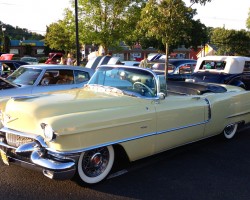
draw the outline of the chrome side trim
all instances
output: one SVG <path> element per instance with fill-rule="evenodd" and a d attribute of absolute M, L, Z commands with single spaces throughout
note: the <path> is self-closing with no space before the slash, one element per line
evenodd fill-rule
<path fill-rule="evenodd" d="M 250 114 L 250 111 L 246 111 L 246 112 L 239 113 L 227 116 L 226 119 L 228 119 L 241 116 Z"/>
<path fill-rule="evenodd" d="M 176 131 L 181 130 L 187 128 L 188 128 L 205 124 L 209 122 L 209 120 L 206 120 L 206 121 L 188 125 L 179 127 L 178 128 L 174 128 L 166 130 L 164 130 L 157 132 L 153 132 L 140 135 L 133 137 L 127 138 L 121 139 L 123 140 L 118 140 L 101 144 L 77 150 L 70 151 L 64 152 L 59 152 L 49 148 L 47 150 L 53 153 L 55 153 L 61 155 L 65 155 L 69 156 L 71 154 L 81 153 L 82 152 L 91 150 L 97 148 L 99 148 L 111 145 L 122 143 L 130 141 L 139 139 L 148 137 L 162 134 Z"/>
<path fill-rule="evenodd" d="M 158 135 L 170 132 L 181 130 L 183 129 L 192 127 L 197 126 L 208 123 L 209 121 L 210 120 L 205 120 L 207 121 L 196 123 L 197 124 L 192 124 L 176 128 L 171 129 L 158 132 L 157 133 L 156 135 Z"/>
<path fill-rule="evenodd" d="M 211 109 L 211 105 L 210 101 L 206 98 L 203 99 L 206 101 L 206 102 L 208 106 L 208 120 L 211 120 L 211 114 L 212 116 Z"/>

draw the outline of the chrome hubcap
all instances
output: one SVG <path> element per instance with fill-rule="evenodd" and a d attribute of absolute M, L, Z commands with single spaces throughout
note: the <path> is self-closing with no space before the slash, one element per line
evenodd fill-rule
<path fill-rule="evenodd" d="M 96 177 L 103 173 L 105 170 L 109 162 L 109 152 L 107 148 L 105 147 L 101 148 L 100 148 L 92 150 L 85 152 L 84 157 L 83 155 L 82 166 L 83 171 L 87 176 L 92 177 Z"/>
<path fill-rule="evenodd" d="M 232 125 L 228 125 L 225 129 L 225 133 L 226 135 L 230 135 L 233 131 L 235 126 L 233 123 Z"/>

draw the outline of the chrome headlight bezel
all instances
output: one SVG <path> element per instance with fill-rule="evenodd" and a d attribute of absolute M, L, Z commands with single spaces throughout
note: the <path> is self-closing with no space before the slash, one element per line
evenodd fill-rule
<path fill-rule="evenodd" d="M 47 124 L 43 123 L 41 123 L 41 127 L 43 130 L 45 140 L 50 142 L 56 139 L 56 135 L 55 132 L 51 126 Z"/>

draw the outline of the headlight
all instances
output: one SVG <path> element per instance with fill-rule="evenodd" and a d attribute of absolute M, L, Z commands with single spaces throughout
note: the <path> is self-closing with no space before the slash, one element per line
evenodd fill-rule
<path fill-rule="evenodd" d="M 47 124 L 43 123 L 42 122 L 41 126 L 44 132 L 44 136 L 47 141 L 51 141 L 55 139 L 56 137 L 55 133 L 51 126 Z"/>

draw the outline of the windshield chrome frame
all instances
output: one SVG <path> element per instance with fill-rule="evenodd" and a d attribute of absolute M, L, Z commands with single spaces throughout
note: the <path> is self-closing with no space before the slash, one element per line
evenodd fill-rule
<path fill-rule="evenodd" d="M 105 67 L 109 67 L 115 69 L 115 68 L 120 69 L 124 68 L 125 69 L 134 69 L 146 71 L 148 72 L 154 77 L 156 86 L 156 96 L 154 97 L 147 97 L 131 92 L 124 90 L 121 91 L 125 94 L 123 95 L 127 95 L 140 98 L 147 99 L 159 99 L 160 85 L 160 83 L 159 76 L 154 73 L 151 69 L 147 68 L 143 68 L 135 66 L 131 66 L 115 65 L 101 65 L 97 70 L 100 68 Z M 94 74 L 90 79 L 88 83 L 85 85 L 91 85 L 93 84 L 89 84 L 92 80 L 93 78 L 94 80 Z M 112 86 L 108 86 L 106 87 L 110 87 Z M 103 88 L 103 85 L 99 85 L 102 86 Z M 94 72 L 97 73 L 97 72 L 98 71 Z M 116 88 L 115 86 L 114 88 Z M 118 87 L 117 89 L 119 89 Z"/>

